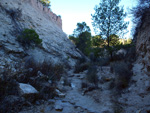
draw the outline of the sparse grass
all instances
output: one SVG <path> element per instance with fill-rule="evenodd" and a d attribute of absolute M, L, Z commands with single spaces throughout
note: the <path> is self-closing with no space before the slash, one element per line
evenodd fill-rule
<path fill-rule="evenodd" d="M 110 61 L 110 58 L 108 57 L 104 58 L 103 56 L 103 58 L 99 58 L 98 61 L 98 65 L 102 66 L 106 66 L 109 65 Z"/>
<path fill-rule="evenodd" d="M 136 48 L 133 44 L 133 46 L 129 48 L 125 57 L 125 61 L 132 62 L 134 62 L 136 59 Z"/>
<path fill-rule="evenodd" d="M 78 73 L 83 72 L 83 71 L 88 69 L 90 64 L 90 63 L 86 61 L 86 58 L 82 57 L 84 58 L 80 58 L 77 62 L 75 67 L 75 71 L 73 72 Z"/>
<path fill-rule="evenodd" d="M 83 71 L 88 69 L 90 65 L 91 64 L 87 62 L 79 65 L 78 66 L 75 71 L 75 73 L 78 73 L 83 72 Z"/>
<path fill-rule="evenodd" d="M 39 99 L 43 99 L 47 100 L 46 99 L 55 97 L 56 94 L 55 91 L 58 79 L 59 81 L 64 72 L 64 68 L 62 64 L 55 64 L 55 65 L 49 62 L 49 63 L 45 61 L 46 62 L 41 63 L 37 63 L 32 59 L 29 60 L 27 60 L 26 63 L 25 67 L 27 70 L 22 77 L 25 77 L 22 79 L 18 79 L 22 82 L 25 83 L 29 83 L 36 88 L 39 92 L 39 97 L 36 98 Z"/>
<path fill-rule="evenodd" d="M 94 84 L 97 85 L 98 83 L 97 69 L 97 67 L 95 66 L 91 66 L 88 70 L 87 75 L 86 73 L 86 78 L 89 82 Z"/>
<path fill-rule="evenodd" d="M 26 65 L 27 70 L 28 69 L 32 69 L 27 72 L 28 74 L 26 75 L 31 76 L 37 76 L 38 74 L 38 72 L 40 72 L 45 75 L 46 75 L 48 80 L 52 80 L 53 81 L 58 80 L 60 79 L 62 74 L 63 74 L 64 70 L 64 69 L 63 65 L 59 64 L 55 64 L 55 65 L 51 63 L 47 63 L 45 60 L 43 63 L 37 63 L 33 60 L 29 60 L 25 63 L 29 65 Z"/>

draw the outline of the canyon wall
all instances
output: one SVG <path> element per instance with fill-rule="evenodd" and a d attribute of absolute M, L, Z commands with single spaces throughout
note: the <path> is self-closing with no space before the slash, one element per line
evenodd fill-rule
<path fill-rule="evenodd" d="M 140 26 L 137 32 L 136 43 L 136 50 L 138 58 L 138 61 L 143 64 L 143 68 L 146 74 L 147 73 L 149 76 L 150 74 L 150 19 L 149 21 L 150 15 L 150 9 L 148 14 L 147 12 L 147 14 L 143 16 L 141 21 L 142 21 Z"/>
<path fill-rule="evenodd" d="M 61 28 L 62 28 L 62 21 L 61 17 L 56 15 L 56 14 L 51 11 L 51 9 L 45 6 L 42 6 L 44 5 L 40 2 L 38 1 L 40 0 L 30 0 L 29 2 L 31 3 L 32 7 L 36 8 L 37 10 L 43 13 L 46 13 L 49 19 L 55 23 Z"/>
<path fill-rule="evenodd" d="M 5 63 L 2 61 L 12 60 L 10 61 L 15 61 L 15 62 L 20 60 L 24 62 L 24 60 L 31 57 L 38 61 L 38 62 L 42 62 L 45 60 L 55 63 L 69 64 L 70 66 L 74 66 L 78 58 L 82 57 L 81 56 L 80 52 L 75 47 L 72 42 L 68 39 L 66 35 L 62 30 L 62 21 L 60 17 L 55 14 L 49 9 L 36 0 L 1 0 L 0 3 L 0 55 L 0 59 L 5 59 L 0 61 L 0 65 L 1 64 Z M 34 29 L 42 40 L 42 44 L 38 47 L 37 47 L 26 49 L 18 42 L 17 37 L 18 35 L 16 31 L 19 29 L 26 29 L 24 28 Z"/>

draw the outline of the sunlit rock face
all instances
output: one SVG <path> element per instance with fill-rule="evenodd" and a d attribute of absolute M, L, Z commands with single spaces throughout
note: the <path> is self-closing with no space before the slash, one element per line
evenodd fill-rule
<path fill-rule="evenodd" d="M 142 21 L 138 31 L 137 34 L 136 50 L 139 58 L 138 60 L 143 64 L 143 68 L 145 68 L 144 72 L 145 70 L 145 74 L 146 73 L 150 75 L 150 19 L 149 21 L 150 15 L 150 10 L 148 11 L 149 13 L 146 13 L 143 17 L 141 21 Z"/>
<path fill-rule="evenodd" d="M 22 58 L 19 60 L 24 60 L 24 58 L 29 57 L 33 57 L 36 61 L 41 62 L 45 61 L 50 61 L 54 63 L 60 63 L 67 64 L 67 62 L 70 66 L 74 66 L 77 59 L 81 57 L 80 53 L 76 49 L 75 47 L 67 37 L 67 35 L 63 32 L 62 27 L 62 22 L 61 17 L 54 14 L 51 10 L 46 7 L 42 7 L 44 6 L 37 0 L 1 0 L 0 3 L 0 53 L 0 57 L 8 58 L 12 60 L 16 60 L 20 58 Z M 23 46 L 17 41 L 17 30 L 23 29 L 25 28 L 31 28 L 35 30 L 38 34 L 39 38 L 43 40 L 41 46 L 39 47 L 30 48 L 25 50 Z"/>

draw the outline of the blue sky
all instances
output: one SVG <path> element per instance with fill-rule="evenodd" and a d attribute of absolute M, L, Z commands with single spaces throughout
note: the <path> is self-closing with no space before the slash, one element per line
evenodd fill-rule
<path fill-rule="evenodd" d="M 100 0 L 50 0 L 51 2 L 51 7 L 52 11 L 58 15 L 61 15 L 63 23 L 63 31 L 68 35 L 72 34 L 74 29 L 75 29 L 78 22 L 86 22 L 88 26 L 90 26 L 92 33 L 93 36 L 94 34 L 93 28 L 91 22 L 92 22 L 91 17 L 91 13 L 92 15 L 95 11 L 94 12 L 94 7 L 99 4 Z M 122 0 L 120 3 L 121 6 L 124 6 L 124 8 L 127 12 L 128 11 L 130 7 L 131 8 L 136 5 L 136 1 L 138 0 Z M 131 23 L 131 21 L 128 29 L 130 30 L 132 25 Z M 130 18 L 125 19 L 129 21 L 130 21 Z M 130 33 L 129 31 L 128 35 L 128 37 Z"/>

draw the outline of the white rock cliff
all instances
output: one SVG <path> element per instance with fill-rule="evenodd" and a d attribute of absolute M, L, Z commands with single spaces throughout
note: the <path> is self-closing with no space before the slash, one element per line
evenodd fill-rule
<path fill-rule="evenodd" d="M 67 37 L 65 33 L 62 30 L 62 23 L 61 18 L 60 16 L 56 16 L 51 10 L 46 7 L 42 7 L 44 6 L 37 0 L 1 0 L 0 3 L 0 53 L 0 57 L 3 58 L 7 58 L 13 60 L 21 57 L 20 61 L 26 57 L 32 57 L 36 60 L 40 62 L 44 61 L 44 60 L 53 62 L 54 63 L 67 63 L 71 66 L 75 66 L 76 59 L 80 58 L 81 56 L 77 49 L 75 47 Z M 17 35 L 15 32 L 15 30 L 20 28 L 32 28 L 39 34 L 39 38 L 43 40 L 42 42 L 42 46 L 40 47 L 36 47 L 33 49 L 29 49 L 25 51 L 23 47 L 21 46 L 17 40 Z M 21 15 L 19 16 L 18 12 L 16 12 L 17 17 L 16 17 L 15 21 L 14 21 L 10 12 L 15 11 L 19 8 Z"/>

